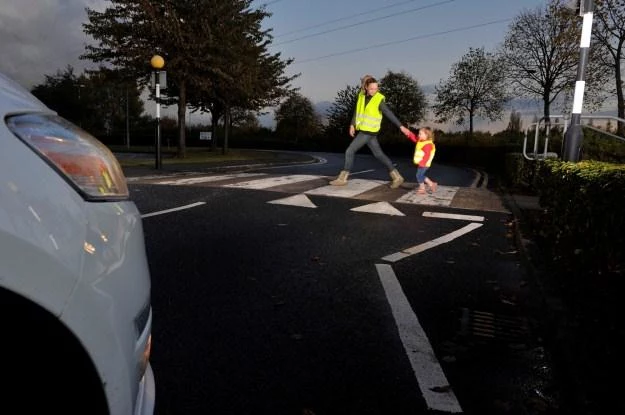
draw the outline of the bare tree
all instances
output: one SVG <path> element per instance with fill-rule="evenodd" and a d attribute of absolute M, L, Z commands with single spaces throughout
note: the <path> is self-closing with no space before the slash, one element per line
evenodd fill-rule
<path fill-rule="evenodd" d="M 594 37 L 599 47 L 604 49 L 606 53 L 600 57 L 604 59 L 600 62 L 613 73 L 615 81 L 615 90 L 617 98 L 617 116 L 622 119 L 625 119 L 625 100 L 623 88 L 623 74 L 625 58 L 625 0 L 597 0 L 595 11 L 596 21 L 596 28 L 593 32 Z M 617 133 L 625 138 L 625 122 L 621 122 L 617 124 Z"/>
<path fill-rule="evenodd" d="M 500 58 L 490 53 L 485 52 L 483 48 L 471 49 L 462 58 L 452 66 L 450 77 L 435 87 L 437 95 L 437 103 L 432 107 L 438 122 L 444 123 L 453 118 L 459 124 L 463 124 L 466 116 L 469 121 L 469 136 L 472 136 L 474 129 L 474 116 L 482 116 L 494 121 L 502 118 L 504 105 L 508 100 L 505 91 L 505 70 Z"/>
<path fill-rule="evenodd" d="M 574 90 L 580 54 L 580 40 L 582 20 L 566 6 L 566 0 L 549 0 L 544 7 L 521 12 L 512 22 L 505 38 L 502 50 L 508 72 L 507 78 L 513 93 L 520 96 L 539 97 L 543 103 L 543 117 L 547 123 L 551 114 L 551 105 L 559 98 L 562 103 L 568 102 Z M 601 86 L 606 80 L 606 72 L 601 68 L 597 56 L 602 52 L 596 48 L 591 48 L 589 62 L 586 75 L 585 101 L 590 109 L 600 105 L 604 90 Z"/>

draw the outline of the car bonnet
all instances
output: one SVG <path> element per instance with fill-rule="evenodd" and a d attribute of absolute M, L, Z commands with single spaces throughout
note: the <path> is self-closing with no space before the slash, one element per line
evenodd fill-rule
<path fill-rule="evenodd" d="M 44 104 L 28 91 L 4 74 L 0 73 L 0 115 L 3 119 L 7 115 L 24 112 L 38 111 L 51 112 Z"/>

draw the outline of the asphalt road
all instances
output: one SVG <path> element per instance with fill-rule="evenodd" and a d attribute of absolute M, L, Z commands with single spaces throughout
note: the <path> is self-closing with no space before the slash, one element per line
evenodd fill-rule
<path fill-rule="evenodd" d="M 462 413 L 471 414 L 555 413 L 557 394 L 548 356 L 542 345 L 528 295 L 530 285 L 512 240 L 509 212 L 478 211 L 414 203 L 387 203 L 403 215 L 358 210 L 377 203 L 356 197 L 305 196 L 314 206 L 274 203 L 289 197 L 300 184 L 278 186 L 280 190 L 225 187 L 248 179 L 240 178 L 225 181 L 184 184 L 156 184 L 157 180 L 131 182 L 131 196 L 142 213 L 153 283 L 154 339 L 152 362 L 157 378 L 157 414 L 347 414 Z M 270 175 L 299 174 L 337 170 L 332 161 L 288 171 L 272 171 Z M 357 163 L 364 175 L 374 175 L 366 159 Z M 475 182 L 468 171 L 462 182 Z"/>

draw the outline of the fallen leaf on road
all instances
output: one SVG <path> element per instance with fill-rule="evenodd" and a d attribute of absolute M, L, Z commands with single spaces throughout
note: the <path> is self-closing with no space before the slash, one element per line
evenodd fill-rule
<path fill-rule="evenodd" d="M 450 391 L 452 389 L 450 385 L 446 385 L 442 386 L 437 386 L 429 389 L 431 390 L 431 391 L 439 393 L 446 393 Z"/>

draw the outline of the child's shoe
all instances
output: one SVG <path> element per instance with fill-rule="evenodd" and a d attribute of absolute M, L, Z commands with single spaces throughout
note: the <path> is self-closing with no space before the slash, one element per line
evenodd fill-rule
<path fill-rule="evenodd" d="M 432 184 L 430 186 L 430 190 L 432 193 L 436 192 L 437 188 L 437 182 L 432 182 Z"/>
<path fill-rule="evenodd" d="M 416 193 L 419 194 L 426 194 L 426 189 L 424 185 L 420 185 L 417 190 Z"/>

